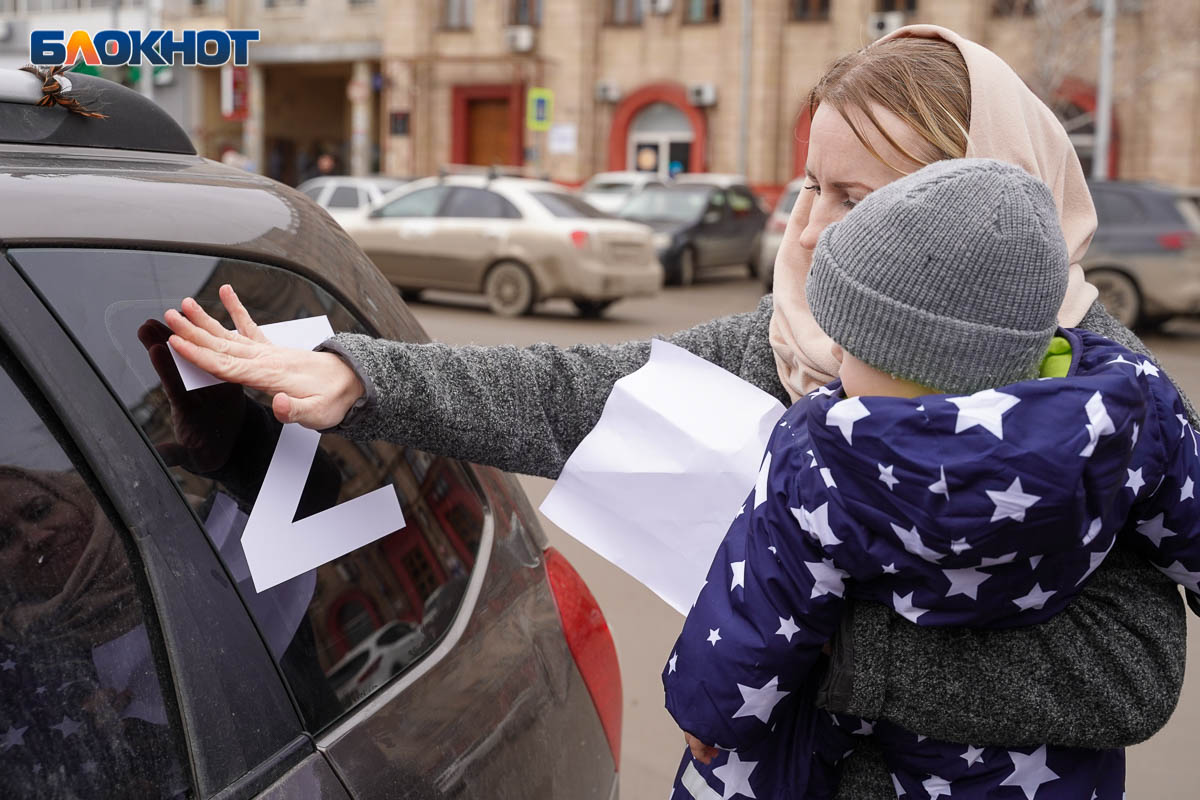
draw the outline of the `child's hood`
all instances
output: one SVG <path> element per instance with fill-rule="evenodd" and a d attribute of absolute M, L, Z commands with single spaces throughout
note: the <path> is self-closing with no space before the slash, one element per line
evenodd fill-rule
<path fill-rule="evenodd" d="M 1067 377 L 1031 380 L 965 396 L 934 395 L 913 399 L 883 397 L 843 398 L 837 383 L 810 397 L 804 412 L 812 448 L 812 472 L 821 467 L 825 484 L 836 483 L 835 502 L 845 504 L 847 515 L 872 529 L 887 528 L 887 520 L 904 520 L 920 532 L 914 539 L 935 551 L 941 567 L 978 564 L 980 557 L 1005 551 L 1048 553 L 1075 547 L 1108 511 L 1114 496 L 1136 478 L 1128 469 L 1134 446 L 1160 446 L 1159 431 L 1147 423 L 1152 380 L 1164 380 L 1153 363 L 1097 335 L 1068 331 L 1074 353 Z"/>

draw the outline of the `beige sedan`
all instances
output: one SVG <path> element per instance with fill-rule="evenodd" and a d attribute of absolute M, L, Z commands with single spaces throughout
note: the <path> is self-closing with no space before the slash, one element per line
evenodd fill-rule
<path fill-rule="evenodd" d="M 556 184 L 520 178 L 454 175 L 415 181 L 388 195 L 365 216 L 345 225 L 348 232 L 406 299 L 414 299 L 422 289 L 442 289 L 484 294 L 493 312 L 511 317 L 526 313 L 540 300 L 562 297 L 572 300 L 583 316 L 598 316 L 615 301 L 624 297 L 652 295 L 661 289 L 663 273 L 652 242 L 652 230 L 647 226 L 608 217 Z"/>

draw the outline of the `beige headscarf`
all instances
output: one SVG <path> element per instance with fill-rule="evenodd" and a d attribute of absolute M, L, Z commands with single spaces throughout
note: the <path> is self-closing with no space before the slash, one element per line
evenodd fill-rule
<path fill-rule="evenodd" d="M 1054 197 L 1071 259 L 1068 287 L 1058 322 L 1065 327 L 1077 326 L 1097 296 L 1097 290 L 1085 282 L 1080 262 L 1096 229 L 1096 215 L 1080 163 L 1064 127 L 1006 63 L 992 51 L 945 28 L 929 25 L 904 26 L 880 41 L 903 37 L 940 38 L 957 46 L 966 62 L 971 86 L 971 118 L 966 156 L 1003 160 L 1022 167 L 1048 185 Z M 774 280 L 774 310 L 770 325 L 770 338 L 780 379 L 793 401 L 835 378 L 839 366 L 831 352 L 832 342 L 815 323 L 804 295 L 809 266 L 807 252 L 788 241 L 798 237 L 806 222 L 794 215 L 789 223 L 781 253 L 793 254 L 789 263 L 778 262 Z"/>

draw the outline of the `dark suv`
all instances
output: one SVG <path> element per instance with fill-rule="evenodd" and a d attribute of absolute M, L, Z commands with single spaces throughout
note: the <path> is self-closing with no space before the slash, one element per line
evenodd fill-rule
<path fill-rule="evenodd" d="M 262 324 L 325 315 L 335 329 L 421 342 L 427 338 L 392 288 L 353 242 L 310 199 L 273 181 L 199 158 L 179 127 L 142 96 L 100 79 L 70 76 L 70 96 L 108 119 L 90 119 L 58 106 L 35 107 L 42 81 L 9 73 L 0 80 L 0 465 L 0 794 L 6 798 L 150 797 L 155 798 L 616 798 L 622 691 L 613 642 L 596 603 L 580 577 L 547 542 L 524 495 L 509 475 L 409 448 L 322 435 L 292 520 L 299 521 L 383 486 L 395 488 L 406 526 L 262 593 L 255 590 L 239 540 L 281 436 L 267 399 L 226 383 L 184 392 L 158 318 L 187 295 L 218 315 L 217 287 L 229 281 Z"/>

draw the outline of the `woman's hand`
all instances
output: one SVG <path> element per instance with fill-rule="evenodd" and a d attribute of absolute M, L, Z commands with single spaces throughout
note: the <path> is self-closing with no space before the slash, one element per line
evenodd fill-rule
<path fill-rule="evenodd" d="M 706 765 L 711 763 L 712 759 L 716 757 L 719 751 L 716 747 L 707 745 L 691 734 L 685 731 L 684 737 L 693 757 L 698 761 Z"/>
<path fill-rule="evenodd" d="M 272 410 L 279 421 L 319 430 L 339 424 L 355 401 L 364 394 L 364 387 L 352 369 L 338 355 L 275 346 L 264 336 L 229 285 L 223 285 L 218 293 L 237 330 L 226 330 L 191 298 L 184 299 L 180 311 L 168 310 L 163 318 L 174 333 L 169 342 L 182 357 L 218 378 L 272 395 Z"/>

